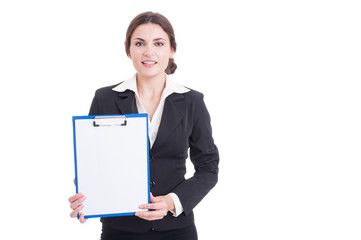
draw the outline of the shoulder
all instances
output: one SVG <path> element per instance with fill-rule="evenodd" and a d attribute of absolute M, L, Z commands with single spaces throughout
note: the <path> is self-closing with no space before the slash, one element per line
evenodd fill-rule
<path fill-rule="evenodd" d="M 204 105 L 204 94 L 198 91 L 187 87 L 188 90 L 189 88 L 189 91 L 181 94 L 179 95 L 183 96 L 179 98 L 183 99 L 187 110 L 187 112 L 192 113 L 192 115 L 197 115 L 199 112 L 199 108 Z"/>
<path fill-rule="evenodd" d="M 95 94 L 98 96 L 103 96 L 111 94 L 115 94 L 116 92 L 113 90 L 112 89 L 122 83 L 118 83 L 118 84 L 113 85 L 100 88 L 96 90 Z"/>
<path fill-rule="evenodd" d="M 124 82 L 119 83 L 114 85 L 113 85 L 100 88 L 95 91 L 95 96 L 93 97 L 99 100 L 113 100 L 119 97 L 120 92 L 114 90 L 114 88 L 118 86 Z M 127 96 L 131 91 L 129 90 L 124 91 L 124 92 Z"/>
<path fill-rule="evenodd" d="M 90 111 L 89 114 L 92 115 L 102 115 L 117 114 L 118 111 L 115 104 L 120 98 L 120 92 L 114 91 L 114 87 L 118 86 L 120 84 L 116 84 L 114 85 L 108 86 L 97 89 L 93 98 Z M 128 96 L 130 95 L 130 91 L 125 91 L 123 95 L 124 96 Z"/>
<path fill-rule="evenodd" d="M 186 87 L 186 88 L 190 90 L 182 95 L 184 96 L 186 100 L 194 102 L 195 100 L 195 102 L 202 101 L 204 97 L 203 93 L 200 92 L 196 90 Z"/>

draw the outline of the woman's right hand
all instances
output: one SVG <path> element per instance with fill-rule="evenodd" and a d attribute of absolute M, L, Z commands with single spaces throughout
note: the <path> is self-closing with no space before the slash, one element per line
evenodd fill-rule
<path fill-rule="evenodd" d="M 68 200 L 70 204 L 70 208 L 73 210 L 70 214 L 70 217 L 74 218 L 77 217 L 78 213 L 84 208 L 84 205 L 82 203 L 86 198 L 82 193 L 78 193 L 70 197 L 69 198 Z M 84 213 L 81 213 L 79 217 L 79 221 L 84 224 L 87 220 L 88 219 L 84 219 Z"/>

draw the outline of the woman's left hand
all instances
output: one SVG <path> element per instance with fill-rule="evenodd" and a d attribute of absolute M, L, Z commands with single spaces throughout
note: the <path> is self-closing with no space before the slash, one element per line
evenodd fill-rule
<path fill-rule="evenodd" d="M 143 219 L 150 221 L 163 219 L 163 217 L 167 215 L 168 211 L 172 210 L 175 208 L 174 203 L 172 197 L 168 195 L 155 197 L 150 192 L 150 197 L 151 203 L 149 204 L 143 204 L 138 208 L 145 209 L 149 209 L 153 211 L 136 212 L 135 215 L 136 216 Z"/>

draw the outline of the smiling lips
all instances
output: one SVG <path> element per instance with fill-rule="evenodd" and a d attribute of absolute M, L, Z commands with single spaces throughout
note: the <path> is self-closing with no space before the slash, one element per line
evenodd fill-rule
<path fill-rule="evenodd" d="M 156 63 L 157 65 L 157 62 L 152 60 L 145 60 L 147 61 L 142 61 L 142 64 L 147 67 L 151 67 L 155 65 Z"/>

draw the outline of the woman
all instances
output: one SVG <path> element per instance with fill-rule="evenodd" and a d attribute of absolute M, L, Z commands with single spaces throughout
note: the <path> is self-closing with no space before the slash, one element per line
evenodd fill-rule
<path fill-rule="evenodd" d="M 219 157 L 217 148 L 213 141 L 209 115 L 201 93 L 184 87 L 172 81 L 168 75 L 173 74 L 177 67 L 173 58 L 176 51 L 176 43 L 173 29 L 169 21 L 163 16 L 157 13 L 145 12 L 135 17 L 130 24 L 127 31 L 125 45 L 127 55 L 132 60 L 136 73 L 133 77 L 117 85 L 103 88 L 97 90 L 92 103 L 89 114 L 94 115 L 128 114 L 135 113 L 148 113 L 150 121 L 149 127 L 150 157 L 151 204 L 142 204 L 140 208 L 153 210 L 151 211 L 138 212 L 133 216 L 111 217 L 101 219 L 102 225 L 102 232 L 101 239 L 185 239 L 190 240 L 198 238 L 194 222 L 193 209 L 217 182 Z M 69 198 L 72 210 L 71 217 L 76 217 L 83 207 L 82 202 L 86 199 L 83 195 L 77 194 Z M 195 168 L 195 175 L 185 181 L 186 167 L 185 163 L 190 149 L 190 158 Z M 79 219 L 82 223 L 86 221 L 82 213 Z"/>

